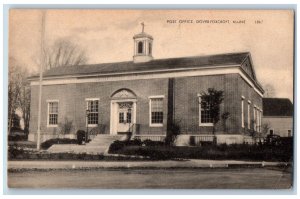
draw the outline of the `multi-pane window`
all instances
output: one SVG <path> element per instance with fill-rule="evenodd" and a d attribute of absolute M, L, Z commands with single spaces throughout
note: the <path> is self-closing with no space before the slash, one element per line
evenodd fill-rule
<path fill-rule="evenodd" d="M 247 117 L 248 129 L 250 129 L 251 125 L 250 111 L 250 107 L 251 101 L 248 101 L 248 106 L 247 113 Z"/>
<path fill-rule="evenodd" d="M 87 116 L 87 121 L 88 125 L 96 125 L 98 124 L 99 108 L 99 100 L 87 100 L 87 109 L 89 114 Z"/>
<path fill-rule="evenodd" d="M 261 126 L 261 115 L 260 108 L 257 108 L 257 112 L 256 110 L 257 114 L 257 132 L 260 132 Z"/>
<path fill-rule="evenodd" d="M 242 95 L 241 104 L 241 125 L 243 129 L 245 125 L 244 116 L 244 98 Z"/>
<path fill-rule="evenodd" d="M 163 98 L 151 98 L 150 101 L 150 106 L 151 110 L 150 113 L 151 125 L 162 125 L 163 123 Z"/>
<path fill-rule="evenodd" d="M 124 112 L 120 112 L 119 115 L 119 123 L 124 123 Z"/>
<path fill-rule="evenodd" d="M 257 116 L 256 112 L 257 114 L 256 110 L 256 106 L 254 104 L 253 111 L 253 130 L 257 131 L 255 130 L 257 130 Z"/>
<path fill-rule="evenodd" d="M 131 123 L 131 113 L 129 112 L 127 112 L 127 123 Z"/>
<path fill-rule="evenodd" d="M 253 116 L 254 118 L 254 130 L 258 132 L 261 132 L 261 112 L 259 107 L 254 106 L 254 114 L 253 112 L 254 116 Z"/>
<path fill-rule="evenodd" d="M 50 101 L 52 102 L 48 102 L 48 124 L 49 126 L 53 125 L 57 125 L 58 123 L 58 101 Z"/>
<path fill-rule="evenodd" d="M 211 112 L 210 104 L 208 103 L 204 103 L 206 104 L 202 103 L 202 101 L 201 96 L 197 96 L 199 97 L 199 120 L 200 126 L 211 126 L 213 124 L 213 120 Z"/>
<path fill-rule="evenodd" d="M 199 113 L 200 121 L 200 125 L 207 126 L 205 125 L 210 126 L 213 124 L 213 120 L 210 107 L 209 103 L 206 103 L 205 107 L 203 103 L 201 103 L 202 99 L 201 101 L 201 96 L 199 96 L 199 109 L 200 115 Z"/>

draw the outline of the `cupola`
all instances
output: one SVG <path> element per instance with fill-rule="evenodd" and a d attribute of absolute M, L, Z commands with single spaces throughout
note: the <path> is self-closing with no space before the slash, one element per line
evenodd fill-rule
<path fill-rule="evenodd" d="M 143 24 L 145 23 L 141 23 L 142 27 L 142 32 L 138 34 L 134 35 L 133 40 L 134 38 L 134 54 L 133 59 L 134 63 L 145 62 L 151 61 L 153 59 L 152 55 L 153 43 L 153 37 L 150 35 L 144 32 L 145 25 Z"/>

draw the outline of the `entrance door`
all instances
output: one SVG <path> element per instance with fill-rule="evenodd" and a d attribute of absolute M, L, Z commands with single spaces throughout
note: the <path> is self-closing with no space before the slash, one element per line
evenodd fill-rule
<path fill-rule="evenodd" d="M 122 102 L 118 103 L 118 118 L 117 131 L 118 133 L 122 133 L 129 132 L 130 125 L 132 125 L 132 102 Z"/>

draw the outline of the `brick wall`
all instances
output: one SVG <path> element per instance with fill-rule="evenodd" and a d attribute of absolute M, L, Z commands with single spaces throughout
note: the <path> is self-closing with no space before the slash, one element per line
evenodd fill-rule
<path fill-rule="evenodd" d="M 80 84 L 57 85 L 43 86 L 42 103 L 42 109 L 41 130 L 42 134 L 50 134 L 52 135 L 57 134 L 59 129 L 56 127 L 47 127 L 47 100 L 59 100 L 59 117 L 58 122 L 62 122 L 65 117 L 73 121 L 74 128 L 74 132 L 80 129 L 86 130 L 86 103 L 85 98 L 99 98 L 99 124 L 105 125 L 105 133 L 109 133 L 110 127 L 110 97 L 112 93 L 120 89 L 125 88 L 132 90 L 137 96 L 137 119 L 136 123 L 140 125 L 140 132 L 147 134 L 163 134 L 166 130 L 167 119 L 168 79 L 153 79 L 151 80 L 137 80 L 117 82 L 84 83 Z M 164 95 L 164 123 L 163 127 L 149 127 L 149 99 L 148 97 L 154 95 Z M 31 110 L 30 133 L 36 133 L 37 129 L 38 99 L 38 86 L 32 86 L 31 95 L 32 93 Z"/>
<path fill-rule="evenodd" d="M 252 87 L 248 84 L 240 77 L 238 77 L 238 86 L 239 94 L 237 97 L 239 100 L 239 105 L 237 111 L 237 115 L 241 116 L 237 118 L 239 118 L 239 120 L 237 122 L 239 131 L 246 133 L 249 131 L 248 126 L 247 128 L 248 122 L 248 113 L 247 115 L 248 107 L 248 100 L 250 100 L 251 101 L 250 106 L 250 121 L 254 119 L 254 117 L 253 110 L 255 105 L 261 109 L 262 109 L 262 97 L 260 97 L 258 93 L 256 93 Z M 244 114 L 245 128 L 242 128 L 241 123 L 242 123 L 241 118 L 242 111 L 241 110 L 241 97 L 243 96 L 245 97 L 244 102 Z M 253 125 L 250 125 L 251 129 L 253 129 Z"/>
<path fill-rule="evenodd" d="M 74 128 L 73 133 L 80 129 L 86 130 L 86 98 L 99 98 L 99 124 L 105 125 L 105 133 L 109 133 L 110 129 L 110 102 L 112 93 L 120 89 L 125 88 L 132 90 L 137 97 L 136 123 L 140 125 L 140 133 L 145 134 L 165 134 L 167 126 L 168 100 L 168 79 L 152 79 L 150 80 L 131 80 L 119 82 L 106 82 L 43 86 L 42 105 L 42 117 L 41 130 L 42 134 L 57 135 L 59 130 L 57 127 L 47 127 L 47 100 L 59 100 L 59 117 L 58 121 L 61 122 L 66 118 L 73 121 Z M 216 126 L 216 134 L 240 134 L 245 131 L 241 126 L 241 96 L 245 97 L 244 107 L 245 121 L 247 121 L 247 101 L 251 100 L 250 116 L 253 118 L 253 106 L 255 105 L 262 108 L 262 98 L 237 74 L 230 74 L 226 75 L 216 75 L 196 77 L 190 77 L 174 78 L 174 118 L 179 121 L 182 128 L 182 133 L 197 134 L 212 134 L 212 127 L 207 127 L 199 126 L 199 104 L 197 95 L 209 88 L 213 88 L 224 91 L 224 100 L 221 106 L 221 114 L 228 111 L 230 114 L 226 122 L 220 120 Z M 153 95 L 164 95 L 164 123 L 163 127 L 149 127 L 149 96 Z M 38 86 L 32 86 L 30 133 L 36 133 L 37 129 L 38 99 Z"/>
<path fill-rule="evenodd" d="M 207 91 L 208 88 L 214 88 L 218 90 L 224 90 L 224 75 L 214 75 L 212 76 L 188 77 L 176 78 L 174 83 L 175 101 L 175 105 L 174 109 L 175 117 L 176 121 L 179 121 L 182 128 L 181 128 L 183 133 L 187 133 L 208 134 L 212 134 L 212 127 L 199 127 L 199 103 L 197 95 L 204 91 Z M 220 131 L 218 127 L 216 127 L 216 131 Z M 223 104 L 220 109 L 223 110 Z"/>
<path fill-rule="evenodd" d="M 241 96 L 245 96 L 245 114 L 247 110 L 247 99 L 253 101 L 250 113 L 253 118 L 253 103 L 261 108 L 262 101 L 260 96 L 237 74 L 229 74 L 227 75 L 218 75 L 195 77 L 190 77 L 176 78 L 174 86 L 175 88 L 175 106 L 174 108 L 175 118 L 181 125 L 183 133 L 196 134 L 212 134 L 212 127 L 203 126 L 199 126 L 199 106 L 197 94 L 199 94 L 203 91 L 207 91 L 208 88 L 213 88 L 224 91 L 224 100 L 220 108 L 221 110 L 220 115 L 226 112 L 229 112 L 229 118 L 225 121 L 221 119 L 216 125 L 215 130 L 216 134 L 239 134 L 243 133 L 243 129 L 241 127 Z M 244 120 L 248 120 L 246 116 Z"/>

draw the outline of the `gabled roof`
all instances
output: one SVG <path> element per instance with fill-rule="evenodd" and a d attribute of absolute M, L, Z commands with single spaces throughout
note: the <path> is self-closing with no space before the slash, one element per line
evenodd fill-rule
<path fill-rule="evenodd" d="M 292 102 L 289 99 L 285 98 L 263 98 L 263 116 L 293 116 L 293 106 Z"/>
<path fill-rule="evenodd" d="M 177 58 L 157 59 L 152 60 L 148 62 L 135 63 L 132 61 L 110 63 L 94 64 L 86 65 L 68 66 L 53 68 L 44 72 L 43 76 L 49 78 L 69 76 L 99 75 L 115 75 L 125 73 L 142 73 L 146 72 L 151 73 L 165 71 L 179 70 L 203 68 L 213 68 L 236 65 L 241 67 L 245 72 L 253 81 L 263 93 L 263 90 L 261 86 L 258 82 L 255 76 L 252 64 L 250 52 L 241 52 L 237 53 L 222 54 L 202 56 L 184 57 Z M 29 79 L 33 79 L 39 77 L 37 75 L 29 78 Z M 245 63 L 248 59 L 249 64 L 245 67 Z"/>
<path fill-rule="evenodd" d="M 122 62 L 109 63 L 95 64 L 85 65 L 69 66 L 59 67 L 53 68 L 44 72 L 44 77 L 58 76 L 71 75 L 79 75 L 100 73 L 101 74 L 109 74 L 116 73 L 149 71 L 174 69 L 183 68 L 189 68 L 214 67 L 230 65 L 240 65 L 245 59 L 248 55 L 247 51 L 246 53 L 240 53 L 224 54 L 204 56 L 186 57 L 177 58 L 157 59 L 152 60 L 148 62 L 136 63 L 132 61 Z"/>

